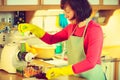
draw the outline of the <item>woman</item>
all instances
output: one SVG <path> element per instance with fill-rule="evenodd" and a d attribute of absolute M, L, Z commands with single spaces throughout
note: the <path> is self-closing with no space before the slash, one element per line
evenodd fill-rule
<path fill-rule="evenodd" d="M 103 33 L 101 27 L 97 23 L 92 20 L 87 19 L 91 16 L 92 10 L 88 0 L 61 0 L 61 8 L 65 11 L 65 15 L 71 23 L 64 28 L 64 29 L 57 33 L 53 35 L 51 35 L 46 32 L 42 29 L 37 27 L 36 25 L 28 24 L 20 24 L 18 27 L 18 28 L 20 32 L 24 32 L 29 31 L 36 35 L 36 36 L 45 42 L 49 44 L 53 44 L 59 42 L 67 40 L 66 42 L 68 51 L 68 59 L 69 65 L 64 67 L 58 68 L 53 68 L 48 70 L 46 74 L 46 76 L 48 79 L 55 78 L 59 76 L 70 75 L 79 74 L 78 76 L 86 78 L 88 80 L 105 80 L 105 77 L 101 67 L 101 61 L 100 59 L 103 42 Z"/>

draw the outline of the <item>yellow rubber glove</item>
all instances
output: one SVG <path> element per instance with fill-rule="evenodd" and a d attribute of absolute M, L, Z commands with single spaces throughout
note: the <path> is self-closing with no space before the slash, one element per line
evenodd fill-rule
<path fill-rule="evenodd" d="M 44 36 L 45 32 L 44 30 L 39 27 L 35 25 L 26 23 L 21 23 L 23 24 L 19 24 L 18 27 L 18 31 L 22 32 L 23 33 L 29 31 L 35 35 L 36 37 L 41 38 Z"/>
<path fill-rule="evenodd" d="M 68 65 L 70 66 L 66 66 L 61 68 L 53 68 L 49 69 L 46 73 L 46 77 L 49 79 L 51 79 L 61 76 L 73 75 L 74 73 L 72 69 L 72 65 Z"/>

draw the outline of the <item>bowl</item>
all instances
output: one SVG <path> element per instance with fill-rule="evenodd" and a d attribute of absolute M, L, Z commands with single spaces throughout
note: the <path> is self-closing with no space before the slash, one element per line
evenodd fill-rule
<path fill-rule="evenodd" d="M 55 54 L 55 47 L 47 46 L 39 46 L 41 47 L 37 46 L 31 46 L 36 50 L 37 54 L 36 56 L 37 58 L 48 59 L 53 58 Z"/>

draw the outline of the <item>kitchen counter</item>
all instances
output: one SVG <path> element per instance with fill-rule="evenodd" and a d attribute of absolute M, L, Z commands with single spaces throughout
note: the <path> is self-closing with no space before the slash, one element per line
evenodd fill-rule
<path fill-rule="evenodd" d="M 119 60 L 120 56 L 120 45 L 114 45 L 112 46 L 104 46 L 103 48 L 103 52 L 104 50 L 107 54 L 108 55 L 104 55 L 112 58 L 118 58 Z"/>
<path fill-rule="evenodd" d="M 106 53 L 105 58 L 102 59 L 103 62 L 114 62 L 115 63 L 114 66 L 114 80 L 118 80 L 118 78 L 120 74 L 119 75 L 119 71 L 120 67 L 119 69 L 120 65 L 119 67 L 120 61 L 120 45 L 114 45 L 110 46 L 104 46 L 103 49 Z"/>
<path fill-rule="evenodd" d="M 40 79 L 30 78 L 25 78 L 16 74 L 12 74 L 5 72 L 7 71 L 0 70 L 0 80 L 38 80 Z M 52 80 L 86 80 L 84 79 L 73 76 L 68 76 L 70 77 L 66 76 L 62 76 L 64 77 L 60 77 Z"/>
<path fill-rule="evenodd" d="M 5 71 L 1 70 L 0 71 L 0 80 L 22 80 L 22 77 L 20 76 L 15 75 L 17 74 L 10 74 Z"/>
<path fill-rule="evenodd" d="M 27 78 L 23 77 L 18 74 L 14 73 L 13 75 L 13 73 L 9 73 L 3 70 L 0 70 L 0 80 L 39 80 L 41 79 L 31 78 Z M 47 63 L 38 59 L 36 59 L 32 61 L 31 62 L 30 64 L 41 66 L 45 67 L 43 69 L 44 72 L 46 72 L 46 70 L 50 68 L 55 67 L 55 65 Z M 59 77 L 55 79 L 51 79 L 54 80 L 84 80 L 86 79 L 75 77 L 77 76 L 68 76 L 70 77 L 66 76 L 61 76 L 63 77 Z"/>

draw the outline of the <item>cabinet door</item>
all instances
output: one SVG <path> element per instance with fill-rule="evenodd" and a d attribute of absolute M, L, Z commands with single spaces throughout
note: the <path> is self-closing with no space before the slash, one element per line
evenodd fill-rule
<path fill-rule="evenodd" d="M 38 5 L 39 4 L 39 0 L 6 0 L 5 3 L 5 5 Z"/>
<path fill-rule="evenodd" d="M 27 11 L 36 10 L 40 9 L 40 0 L 0 0 L 2 3 L 0 3 L 2 6 L 1 8 L 0 6 L 0 11 Z"/>
<path fill-rule="evenodd" d="M 42 0 L 42 5 L 60 5 L 60 0 L 51 0 L 53 1 L 49 0 Z"/>
<path fill-rule="evenodd" d="M 119 5 L 119 0 L 103 0 L 103 5 Z"/>
<path fill-rule="evenodd" d="M 99 5 L 100 3 L 100 1 L 98 0 L 87 0 L 89 1 L 91 5 Z"/>

